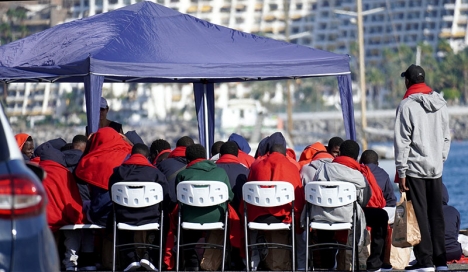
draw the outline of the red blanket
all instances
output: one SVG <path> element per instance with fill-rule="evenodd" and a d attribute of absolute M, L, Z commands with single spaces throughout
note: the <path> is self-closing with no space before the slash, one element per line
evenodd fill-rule
<path fill-rule="evenodd" d="M 240 163 L 242 164 L 248 168 L 250 168 L 252 164 L 255 160 L 255 158 L 239 149 L 238 156 Z"/>
<path fill-rule="evenodd" d="M 168 157 L 169 158 L 179 157 L 183 157 L 185 158 L 186 147 L 184 146 L 178 146 L 180 147 L 176 147 L 173 151 L 171 151 Z"/>
<path fill-rule="evenodd" d="M 346 166 L 361 172 L 367 180 L 372 191 L 372 195 L 366 207 L 381 208 L 386 207 L 386 201 L 383 195 L 382 191 L 369 168 L 365 164 L 360 164 L 352 158 L 345 156 L 338 156 L 332 161 Z"/>
<path fill-rule="evenodd" d="M 225 154 L 221 156 L 220 157 L 216 162 L 216 164 L 221 164 L 234 163 L 238 164 L 241 163 L 238 157 L 235 156 L 230 154 Z"/>
<path fill-rule="evenodd" d="M 293 163 L 291 163 L 287 157 L 277 152 L 274 152 L 265 156 L 261 160 L 257 160 L 252 166 L 249 174 L 248 181 L 285 181 L 289 182 L 294 186 L 295 192 L 295 215 L 298 223 L 305 202 L 304 193 L 301 180 L 298 169 Z M 277 207 L 271 207 L 267 208 L 254 206 L 247 204 L 249 209 L 248 218 L 249 221 L 254 221 L 257 217 L 270 214 L 271 215 L 280 217 L 285 216 L 284 222 L 290 223 L 292 218 L 290 213 L 291 209 L 291 205 L 290 204 Z M 242 200 L 239 210 L 240 214 L 244 213 L 243 201 Z"/>
<path fill-rule="evenodd" d="M 133 154 L 129 159 L 122 163 L 122 165 L 135 165 L 148 166 L 154 168 L 156 167 L 150 163 L 146 157 L 140 154 Z"/>
<path fill-rule="evenodd" d="M 124 160 L 131 152 L 131 145 L 124 140 L 121 135 L 112 128 L 108 127 L 105 127 L 100 129 L 90 137 L 90 148 L 88 153 L 82 157 L 76 168 L 75 172 L 76 176 L 84 181 L 101 188 L 108 190 L 108 185 L 109 179 L 113 172 L 113 168 L 120 166 Z"/>
<path fill-rule="evenodd" d="M 177 233 L 178 215 L 178 205 L 176 205 L 173 211 L 169 215 L 170 225 L 167 236 L 165 248 L 163 261 L 167 266 L 167 270 L 173 270 L 175 266 L 175 260 L 176 256 L 173 251 L 175 243 L 175 239 L 174 238 Z M 240 249 L 242 257 L 245 257 L 243 248 L 241 248 L 242 242 L 243 244 L 242 228 L 240 220 L 234 208 L 228 205 L 229 218 L 228 219 L 228 229 L 229 233 L 230 245 Z"/>
<path fill-rule="evenodd" d="M 43 185 L 46 191 L 48 199 L 47 208 L 47 219 L 50 229 L 54 232 L 64 225 L 73 224 L 79 224 L 83 223 L 84 217 L 82 211 L 82 200 L 77 185 L 71 172 L 66 168 L 58 163 L 48 160 L 41 161 L 39 165 L 46 171 L 46 176 L 43 182 Z"/>

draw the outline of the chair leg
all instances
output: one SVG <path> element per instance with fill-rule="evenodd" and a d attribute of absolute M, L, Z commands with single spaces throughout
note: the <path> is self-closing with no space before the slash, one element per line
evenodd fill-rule
<path fill-rule="evenodd" d="M 222 264 L 221 271 L 224 272 L 225 267 L 226 253 L 226 248 L 227 240 L 228 234 L 227 236 L 228 230 L 228 224 L 227 226 L 228 220 L 228 214 L 226 211 L 224 227 L 224 231 L 223 248 L 221 249 L 222 251 Z"/>
<path fill-rule="evenodd" d="M 292 270 L 293 272 L 296 271 L 296 264 L 295 260 L 296 256 L 295 243 L 295 230 L 294 217 L 293 217 L 291 226 L 292 230 L 292 249 Z"/>
<path fill-rule="evenodd" d="M 160 272 L 162 271 L 162 267 L 163 257 L 162 259 L 164 249 L 165 249 L 163 241 L 164 218 L 163 220 L 164 216 L 163 211 L 161 211 L 160 220 L 160 230 L 159 228 L 160 234 L 159 252 L 159 263 L 158 268 Z"/>
<path fill-rule="evenodd" d="M 179 206 L 178 223 L 177 227 L 177 231 L 176 256 L 176 272 L 180 271 L 179 270 L 179 266 L 180 252 L 180 248 L 181 230 L 181 217 L 180 208 Z"/>
<path fill-rule="evenodd" d="M 248 240 L 249 242 L 249 236 L 247 224 L 248 224 L 247 220 L 247 216 L 245 208 L 246 203 L 244 201 L 244 211 L 245 209 L 244 216 L 244 227 L 245 247 L 245 251 L 246 257 L 245 255 L 246 261 L 246 271 L 249 272 L 250 266 L 249 268 L 250 263 L 249 259 L 249 245 Z"/>
<path fill-rule="evenodd" d="M 116 255 L 116 231 L 117 233 L 116 223 L 114 219 L 113 234 L 113 246 L 112 263 L 112 271 L 115 272 Z M 115 214 L 114 217 L 115 219 Z"/>
<path fill-rule="evenodd" d="M 309 224 L 309 218 L 308 213 L 307 211 L 306 222 L 306 252 L 305 261 L 306 259 L 305 267 L 305 271 L 308 272 L 309 260 L 309 229 L 310 231 Z"/>

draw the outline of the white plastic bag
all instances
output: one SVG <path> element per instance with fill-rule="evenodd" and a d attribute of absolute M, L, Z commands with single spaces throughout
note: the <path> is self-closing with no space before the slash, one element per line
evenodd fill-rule
<path fill-rule="evenodd" d="M 461 244 L 463 255 L 468 256 L 468 236 L 461 234 L 459 234 L 458 237 L 458 242 Z"/>

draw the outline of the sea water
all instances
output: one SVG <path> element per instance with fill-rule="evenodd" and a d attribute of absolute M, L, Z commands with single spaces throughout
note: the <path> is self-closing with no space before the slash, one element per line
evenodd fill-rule
<path fill-rule="evenodd" d="M 452 141 L 449 155 L 447 160 L 444 164 L 443 174 L 442 179 L 447 188 L 449 195 L 449 200 L 448 204 L 455 207 L 460 212 L 461 220 L 461 229 L 468 229 L 468 153 L 468 141 Z M 378 164 L 388 172 L 393 183 L 395 172 L 395 167 L 394 160 L 382 160 Z M 395 190 L 398 200 L 399 198 L 399 191 L 397 186 L 395 183 Z"/>

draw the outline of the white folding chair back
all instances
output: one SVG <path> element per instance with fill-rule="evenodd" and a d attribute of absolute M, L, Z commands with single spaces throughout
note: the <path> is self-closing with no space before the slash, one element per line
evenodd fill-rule
<path fill-rule="evenodd" d="M 349 182 L 339 181 L 312 181 L 314 182 L 307 183 L 304 188 L 307 208 L 306 211 L 307 215 L 306 248 L 306 272 L 308 269 L 309 249 L 316 250 L 320 250 L 322 245 L 325 248 L 331 248 L 351 250 L 352 252 L 352 272 L 354 269 L 356 256 L 356 230 L 354 226 L 356 226 L 356 202 L 357 198 L 355 185 Z M 353 204 L 353 222 L 318 222 L 316 221 L 310 222 L 310 210 L 309 206 L 318 206 L 326 208 L 336 208 L 348 205 Z M 328 243 L 309 245 L 309 233 L 310 229 L 335 231 L 338 230 L 353 230 L 353 242 L 352 246 L 342 244 Z"/>
<path fill-rule="evenodd" d="M 205 207 L 220 205 L 229 201 L 229 191 L 227 185 L 220 181 L 214 181 L 210 180 L 202 181 L 183 181 L 178 184 L 176 188 L 177 194 L 177 199 L 179 203 L 179 207 L 177 231 L 176 260 L 176 271 L 179 271 L 179 254 L 182 247 L 194 246 L 191 244 L 181 244 L 181 229 L 204 230 L 212 230 L 219 229 L 224 230 L 224 234 L 223 245 L 219 245 L 207 243 L 196 243 L 200 246 L 208 246 L 212 248 L 219 248 L 223 253 L 221 268 L 224 272 L 226 249 L 227 237 L 228 208 L 226 207 L 224 222 L 199 223 L 187 222 L 182 222 L 182 212 L 181 205 L 188 205 L 202 208 Z"/>
<path fill-rule="evenodd" d="M 111 189 L 112 191 L 112 201 L 117 204 L 128 207 L 136 208 L 140 208 L 155 205 L 163 201 L 163 190 L 161 185 L 155 182 L 131 182 L 126 181 L 122 182 L 119 182 L 113 185 Z"/>
<path fill-rule="evenodd" d="M 177 186 L 177 197 L 178 201 L 182 203 L 187 205 L 201 207 L 205 207 L 217 205 L 225 202 L 229 199 L 229 195 L 227 185 L 222 182 L 218 181 L 181 181 Z"/>
<path fill-rule="evenodd" d="M 284 205 L 290 203 L 294 200 L 294 188 L 292 184 L 288 182 L 259 181 L 249 181 L 243 185 L 243 197 L 244 201 L 248 203 L 256 206 L 267 207 L 274 207 Z"/>
<path fill-rule="evenodd" d="M 164 215 L 161 209 L 160 220 L 159 218 L 160 223 L 150 223 L 138 226 L 116 221 L 115 209 L 114 208 L 113 249 L 113 271 L 115 271 L 115 263 L 116 249 L 117 247 L 138 246 L 150 247 L 159 249 L 159 271 L 161 271 L 162 263 L 162 255 L 163 247 L 162 243 L 163 239 L 163 230 L 162 232 L 163 218 Z M 147 181 L 122 181 L 114 184 L 111 188 L 112 198 L 113 204 L 119 205 L 132 208 L 143 208 L 153 206 L 162 202 L 164 196 L 162 187 L 159 183 Z M 135 243 L 119 245 L 116 242 L 117 230 L 141 231 L 154 230 L 159 230 L 160 234 L 160 244 L 157 246 L 151 244 L 139 243 Z"/>
<path fill-rule="evenodd" d="M 290 249 L 292 254 L 292 270 L 295 271 L 295 248 L 294 225 L 294 219 L 293 219 L 291 224 L 287 223 L 270 223 L 248 222 L 247 217 L 248 212 L 247 203 L 256 206 L 268 208 L 282 206 L 288 204 L 292 204 L 291 209 L 291 217 L 294 218 L 294 205 L 295 195 L 294 187 L 291 183 L 283 181 L 249 181 L 243 185 L 242 191 L 244 203 L 244 220 L 245 242 L 247 269 L 248 272 L 250 268 L 249 259 L 249 248 L 257 247 L 260 244 L 249 244 L 249 236 L 248 232 L 250 229 L 255 230 L 264 230 L 268 231 L 277 230 L 291 230 L 292 245 L 269 243 L 265 243 L 279 248 Z"/>
<path fill-rule="evenodd" d="M 346 205 L 352 203 L 356 200 L 356 188 L 354 184 L 348 182 L 326 181 L 315 181 L 308 183 L 305 187 L 305 191 L 306 201 L 312 204 L 317 206 L 328 207 L 337 207 Z"/>

